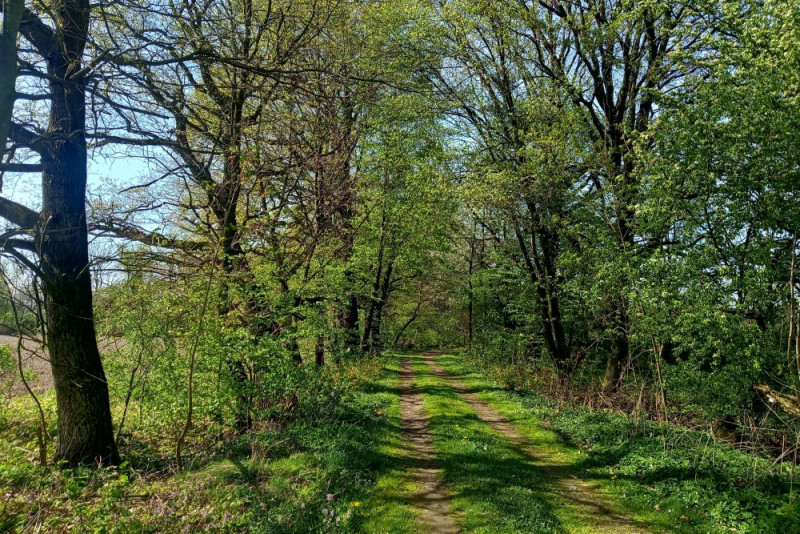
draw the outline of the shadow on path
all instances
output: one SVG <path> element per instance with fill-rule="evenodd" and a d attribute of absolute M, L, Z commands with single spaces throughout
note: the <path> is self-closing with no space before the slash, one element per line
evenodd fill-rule
<path fill-rule="evenodd" d="M 413 383 L 413 370 L 409 358 L 403 357 L 400 375 L 401 380 L 400 405 L 402 416 L 402 430 L 414 452 L 412 465 L 407 475 L 414 484 L 415 490 L 409 499 L 420 511 L 419 517 L 429 528 L 428 532 L 434 534 L 444 534 L 457 533 L 458 529 L 450 516 L 450 507 L 451 499 L 442 486 L 442 472 L 435 462 L 435 451 L 428 427 L 427 420 L 423 407 L 423 398 Z"/>
<path fill-rule="evenodd" d="M 534 443 L 522 436 L 513 424 L 490 405 L 478 397 L 475 388 L 468 388 L 456 377 L 450 374 L 435 362 L 436 351 L 420 355 L 422 359 L 435 375 L 445 380 L 475 412 L 478 418 L 507 439 L 521 455 L 530 459 L 533 466 L 539 470 L 545 478 L 554 482 L 549 488 L 556 500 L 553 504 L 569 507 L 571 516 L 579 523 L 601 532 L 610 532 L 626 534 L 647 533 L 647 529 L 629 517 L 619 514 L 612 510 L 604 496 L 600 494 L 597 485 L 577 477 L 573 462 L 564 462 L 556 453 L 545 448 L 536 448 Z"/>

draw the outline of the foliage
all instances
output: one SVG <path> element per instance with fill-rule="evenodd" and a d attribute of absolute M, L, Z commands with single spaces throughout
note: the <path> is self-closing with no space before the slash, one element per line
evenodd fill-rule
<path fill-rule="evenodd" d="M 2 268 L 13 288 L 0 289 L 0 322 L 46 345 L 60 401 L 43 378 L 24 370 L 44 404 L 41 417 L 26 396 L 15 396 L 16 357 L 0 344 L 0 385 L 10 393 L 2 409 L 0 483 L 8 492 L 0 528 L 167 529 L 337 531 L 382 524 L 339 498 L 402 483 L 403 450 L 397 439 L 396 379 L 383 375 L 366 387 L 387 349 L 460 347 L 518 393 L 492 398 L 506 409 L 524 408 L 590 453 L 585 467 L 598 478 L 610 477 L 644 508 L 669 507 L 690 528 L 786 529 L 797 505 L 786 492 L 784 466 L 800 455 L 800 209 L 800 7 L 791 0 L 676 1 L 618 0 L 340 2 L 309 0 L 186 2 L 121 0 L 113 3 L 37 2 L 21 19 L 19 57 L 14 59 L 4 30 L 4 56 L 20 67 L 0 171 L 7 198 L 0 198 Z M 557 531 L 565 525 L 530 472 L 506 488 L 495 475 L 511 476 L 521 457 L 474 421 L 468 409 L 429 376 L 423 381 L 448 485 L 465 494 L 474 478 L 489 488 L 481 503 L 456 502 L 474 529 L 485 528 L 486 511 L 501 529 Z M 75 438 L 102 431 L 103 450 L 93 455 L 117 462 L 116 444 L 125 463 L 115 470 L 39 466 L 30 451 L 40 418 L 48 445 L 73 466 L 86 461 Z M 407 507 L 382 503 L 399 528 L 416 528 Z M 68 402 L 92 389 L 77 384 L 88 376 L 102 402 Z M 86 193 L 87 157 L 101 176 Z M 107 176 L 117 161 L 132 162 L 122 179 Z M 41 193 L 27 194 L 30 174 L 42 175 Z M 53 131 L 63 127 L 74 143 L 66 144 Z M 66 91 L 75 93 L 61 106 L 53 100 Z M 107 386 L 114 420 L 104 409 Z M 75 246 L 52 247 L 72 235 Z"/>
<path fill-rule="evenodd" d="M 326 401 L 289 422 L 279 431 L 273 428 L 255 432 L 247 441 L 251 449 L 243 449 L 236 439 L 208 445 L 183 474 L 158 468 L 159 438 L 150 431 L 141 437 L 150 440 L 136 445 L 149 450 L 150 469 L 143 469 L 141 459 L 133 463 L 126 461 L 118 468 L 61 470 L 34 466 L 29 456 L 35 456 L 35 432 L 28 422 L 27 407 L 2 426 L 0 481 L 5 497 L 0 520 L 3 529 L 45 529 L 49 531 L 104 532 L 213 531 L 223 529 L 233 532 L 351 532 L 365 516 L 350 503 L 364 500 L 378 473 L 388 468 L 386 453 L 379 448 L 388 433 L 383 413 L 394 397 L 378 388 L 382 380 L 390 380 L 373 361 L 332 371 L 325 380 L 317 382 L 320 396 L 336 391 L 336 384 L 348 384 L 348 393 L 334 404 Z M 23 398 L 14 403 L 25 406 Z"/>

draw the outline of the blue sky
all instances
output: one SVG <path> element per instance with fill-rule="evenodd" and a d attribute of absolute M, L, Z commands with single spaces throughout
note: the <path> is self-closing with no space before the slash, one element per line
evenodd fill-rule
<path fill-rule="evenodd" d="M 145 159 L 121 156 L 104 156 L 98 153 L 90 153 L 88 168 L 88 193 L 93 195 L 102 194 L 107 194 L 110 189 L 116 190 L 137 183 L 143 178 L 151 175 Z M 39 209 L 41 205 L 41 182 L 40 175 L 35 173 L 6 173 L 3 182 L 2 196 L 23 204 L 34 209 Z"/>

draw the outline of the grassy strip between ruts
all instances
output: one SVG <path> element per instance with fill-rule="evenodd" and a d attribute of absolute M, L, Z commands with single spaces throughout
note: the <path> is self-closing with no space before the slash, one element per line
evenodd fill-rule
<path fill-rule="evenodd" d="M 792 494 L 792 484 L 784 466 L 772 466 L 770 461 L 735 450 L 727 444 L 714 442 L 709 435 L 672 426 L 640 421 L 619 414 L 595 412 L 583 409 L 559 409 L 539 395 L 506 390 L 480 372 L 461 355 L 448 354 L 437 357 L 437 362 L 513 422 L 522 434 L 534 441 L 547 443 L 575 461 L 577 470 L 598 483 L 604 492 L 614 492 L 635 514 L 637 519 L 671 532 L 692 533 L 751 532 L 800 533 L 800 496 Z M 579 447 L 568 446 L 552 432 L 543 428 L 542 422 Z"/>
<path fill-rule="evenodd" d="M 318 419 L 295 421 L 285 428 L 251 436 L 240 445 L 230 444 L 209 461 L 193 465 L 178 475 L 166 471 L 143 473 L 130 466 L 97 470 L 84 469 L 68 470 L 36 467 L 30 462 L 35 448 L 34 435 L 25 423 L 34 419 L 25 409 L 28 398 L 13 399 L 0 424 L 0 494 L 0 531 L 95 532 L 352 532 L 416 532 L 413 509 L 399 498 L 406 489 L 402 474 L 405 463 L 397 393 L 398 379 L 396 361 L 383 368 L 375 360 L 342 368 L 340 380 L 358 384 L 354 392 L 346 396 L 334 413 L 320 414 Z"/>

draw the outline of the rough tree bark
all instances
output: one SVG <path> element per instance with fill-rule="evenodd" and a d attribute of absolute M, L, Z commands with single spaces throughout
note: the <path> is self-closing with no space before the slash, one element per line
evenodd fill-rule
<path fill-rule="evenodd" d="M 41 158 L 42 210 L 39 214 L 30 211 L 20 218 L 20 205 L 15 212 L 1 209 L 0 214 L 22 228 L 30 227 L 36 235 L 31 248 L 39 257 L 38 273 L 43 282 L 47 340 L 58 406 L 58 439 L 54 459 L 70 466 L 81 464 L 117 464 L 120 460 L 113 434 L 108 389 L 98 348 L 94 326 L 85 204 L 87 161 L 85 106 L 86 81 L 81 62 L 88 36 L 91 7 L 88 0 L 63 0 L 50 3 L 49 12 L 55 26 L 54 30 L 35 13 L 25 9 L 19 32 L 33 47 L 46 67 L 50 98 L 49 124 L 44 132 L 34 132 L 12 122 L 9 135 L 15 143 L 39 153 Z"/>
<path fill-rule="evenodd" d="M 2 25 L 0 32 L 0 71 L 3 75 L 0 79 L 0 139 L 2 143 L 0 147 L 0 159 L 5 154 L 5 143 L 9 132 L 15 99 L 16 92 L 15 87 L 18 69 L 17 64 L 17 50 L 16 43 L 24 8 L 24 0 L 4 0 L 5 5 L 3 10 Z"/>

